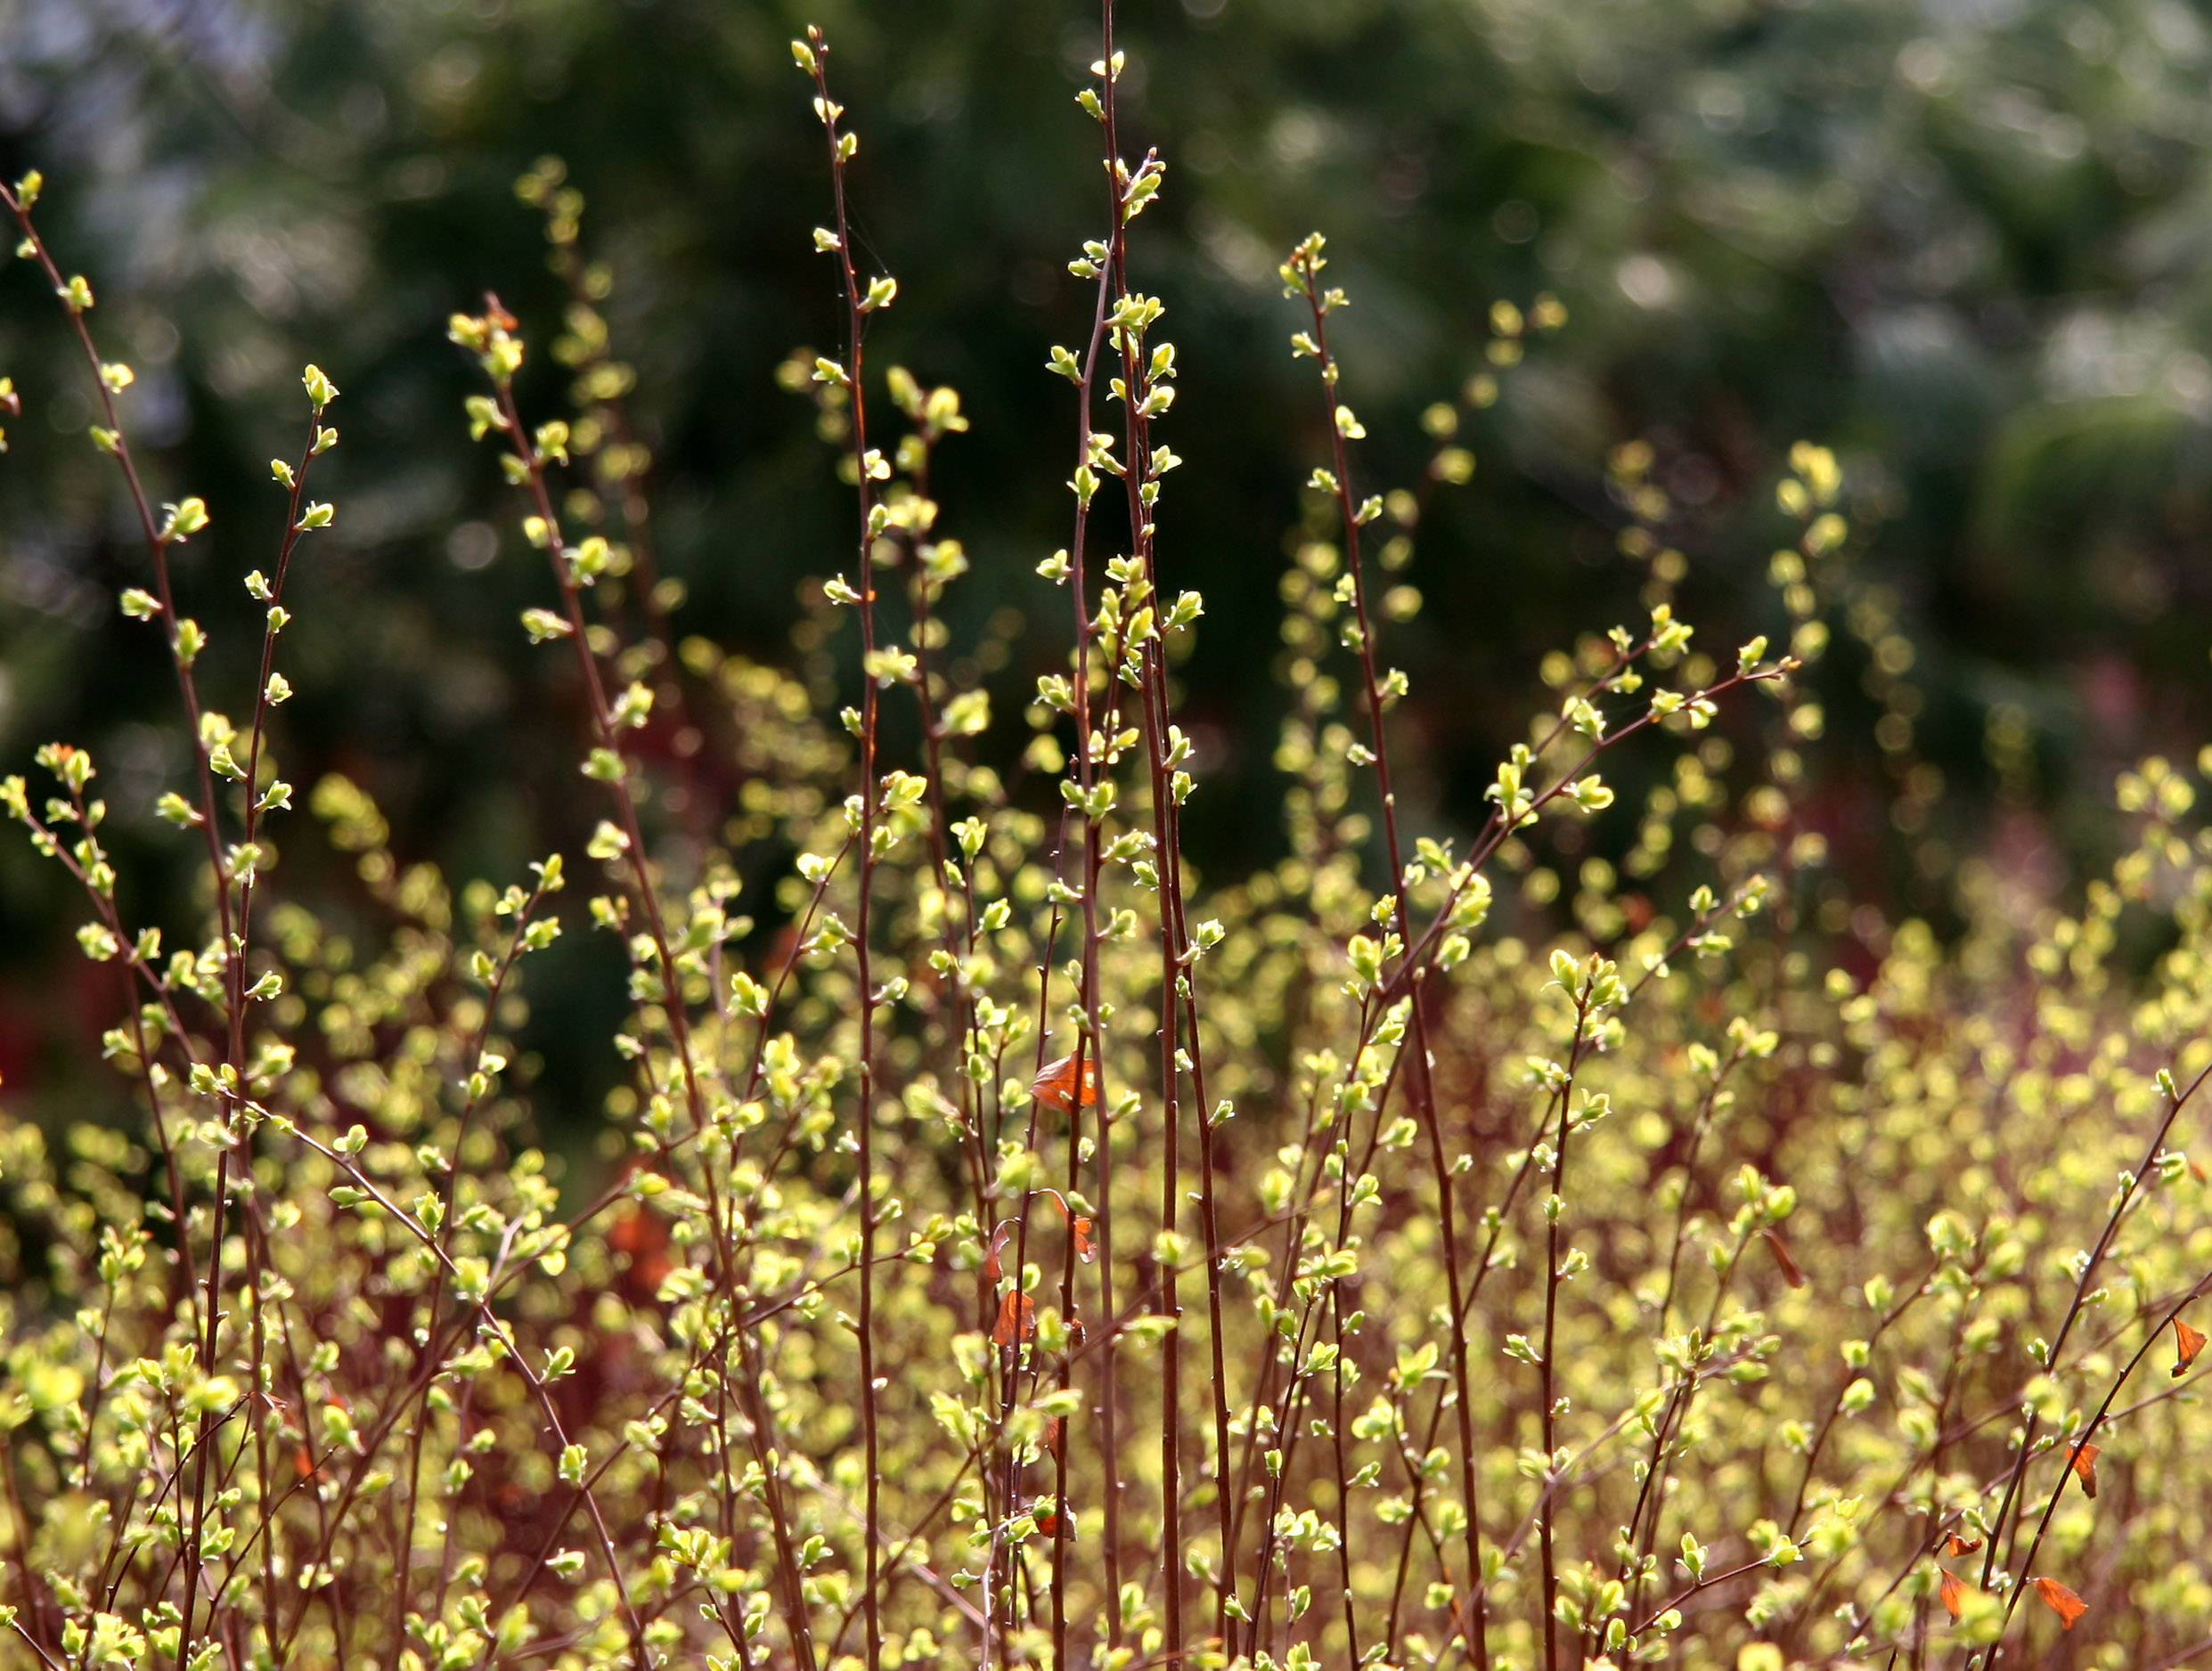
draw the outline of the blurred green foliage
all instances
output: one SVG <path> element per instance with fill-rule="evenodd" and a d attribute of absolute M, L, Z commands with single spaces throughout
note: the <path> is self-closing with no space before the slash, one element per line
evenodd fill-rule
<path fill-rule="evenodd" d="M 2110 838 L 2100 807 L 2114 763 L 2203 729 L 2208 457 L 2207 20 L 2176 0 L 1965 1 L 1155 0 L 1122 16 L 1130 140 L 1161 144 L 1171 166 L 1138 281 L 1165 299 L 1184 355 L 1177 442 L 1189 469 L 1163 544 L 1177 583 L 1204 587 L 1214 642 L 1182 705 L 1211 761 L 1189 836 L 1217 876 L 1268 859 L 1277 843 L 1275 697 L 1261 680 L 1321 411 L 1287 354 L 1275 262 L 1318 225 L 1358 300 L 1338 342 L 1376 459 L 1412 481 L 1430 453 L 1417 416 L 1481 370 L 1490 303 L 1555 293 L 1571 313 L 1463 434 L 1481 469 L 1432 503 L 1416 575 L 1429 607 L 1397 643 L 1412 677 L 1407 793 L 1424 829 L 1466 824 L 1536 683 L 1530 648 L 1634 616 L 1639 575 L 1615 547 L 1631 507 L 1605 465 L 1620 443 L 1646 440 L 1668 509 L 1657 536 L 1698 558 L 1688 613 L 1719 634 L 1773 630 L 1774 474 L 1800 436 L 1836 445 L 1851 477 L 1864 646 L 1843 619 L 1823 676 L 1832 732 L 1808 791 L 1858 895 L 1942 914 L 1956 855 L 1983 851 L 2052 887 Z M 1064 392 L 1043 363 L 1088 322 L 1064 264 L 1101 218 L 1094 133 L 1069 103 L 1096 27 L 1084 7 L 1005 1 L 0 0 L 0 167 L 45 170 L 47 235 L 99 287 L 107 347 L 139 368 L 133 420 L 161 495 L 205 494 L 217 522 L 180 560 L 218 689 L 249 682 L 253 606 L 234 582 L 278 536 L 265 460 L 293 447 L 298 366 L 313 357 L 347 387 L 346 444 L 327 483 L 343 512 L 295 582 L 286 763 L 301 783 L 341 768 L 458 874 L 500 874 L 590 827 L 564 729 L 513 720 L 569 694 L 513 625 L 543 579 L 507 525 L 488 453 L 466 444 L 446 314 L 494 289 L 543 340 L 561 303 L 516 176 L 556 152 L 588 200 L 585 245 L 613 267 L 616 346 L 636 366 L 663 566 L 690 590 L 679 627 L 773 654 L 845 540 L 849 505 L 775 366 L 836 328 L 829 276 L 807 240 L 824 211 L 815 133 L 792 88 L 786 39 L 817 16 L 839 42 L 841 92 L 866 116 L 859 242 L 903 288 L 869 355 L 960 388 L 975 429 L 947 452 L 938 496 L 976 565 L 952 637 L 1051 600 L 1032 566 L 1065 536 Z M 0 477 L 0 755 L 14 769 L 47 737 L 78 737 L 102 756 L 127 857 L 167 851 L 146 809 L 184 764 L 166 670 L 111 606 L 141 558 L 107 466 L 84 441 L 90 393 L 30 273 L 0 289 L 0 363 L 25 399 Z M 12 844 L 0 859 L 7 1007 L 0 1072 L 31 1073 L 104 1009 L 68 939 L 69 903 Z M 539 992 L 546 1043 L 603 1037 L 620 996 L 580 957 Z M 1016 633 L 1002 686 L 1017 703 L 1062 639 Z M 531 400 L 554 410 L 558 372 L 541 364 Z"/>

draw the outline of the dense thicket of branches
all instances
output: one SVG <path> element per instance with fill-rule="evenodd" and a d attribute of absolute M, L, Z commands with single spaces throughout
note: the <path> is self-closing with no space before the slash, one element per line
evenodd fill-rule
<path fill-rule="evenodd" d="M 449 878 L 346 776 L 286 780 L 294 574 L 347 517 L 338 413 L 374 401 L 373 377 L 306 368 L 304 420 L 258 506 L 173 490 L 187 465 L 137 445 L 135 370 L 107 349 L 105 298 L 45 242 L 37 172 L 4 192 L 23 244 L 15 292 L 53 312 L 95 417 L 88 442 L 140 536 L 116 599 L 133 653 L 164 671 L 178 769 L 158 773 L 55 742 L 0 797 L 74 911 L 103 1016 L 102 1105 L 54 1128 L 0 1114 L 0 1625 L 12 1662 L 61 1667 L 892 1666 L 1513 1667 L 2066 1661 L 2172 1667 L 2212 1647 L 2202 1505 L 2175 1469 L 2202 1437 L 2193 1390 L 2212 1249 L 2187 1139 L 2212 1058 L 2212 854 L 2190 771 L 2154 758 L 2118 778 L 2123 856 L 2065 912 L 1999 862 L 1963 869 L 1955 941 L 1854 900 L 1811 788 L 1832 727 L 1816 677 L 1840 631 L 1867 645 L 1902 828 L 1927 813 L 1911 664 L 1834 453 L 1800 442 L 1767 474 L 1762 634 L 1721 646 L 1693 629 L 1651 448 L 1616 448 L 1601 466 L 1627 527 L 1588 631 L 1547 653 L 1492 615 L 1448 623 L 1523 657 L 1527 721 L 1463 827 L 1424 828 L 1403 787 L 1436 766 L 1397 642 L 1432 606 L 1416 537 L 1476 469 L 1467 428 L 1574 330 L 1548 291 L 1490 304 L 1466 385 L 1422 414 L 1425 464 L 1408 487 L 1375 479 L 1337 275 L 1315 234 L 1277 273 L 1307 412 L 1275 436 L 1306 501 L 1276 579 L 1279 630 L 1207 607 L 1177 518 L 1207 487 L 1179 457 L 1178 304 L 1146 240 L 1179 175 L 1131 135 L 1112 4 L 1078 102 L 1093 137 L 1070 344 L 1035 346 L 1060 427 L 1024 438 L 1063 498 L 1064 544 L 1028 559 L 1057 613 L 1024 624 L 961 606 L 1008 585 L 963 541 L 992 511 L 943 487 L 971 422 L 960 394 L 886 361 L 875 332 L 903 295 L 858 232 L 869 168 L 820 32 L 790 44 L 811 103 L 829 348 L 790 357 L 850 519 L 791 644 L 754 657 L 681 632 L 624 360 L 563 165 L 525 176 L 567 301 L 550 338 L 493 296 L 447 323 L 475 381 L 462 411 L 508 494 L 499 554 L 534 589 L 519 624 L 551 701 L 512 745 L 565 753 L 596 827 L 506 884 Z M 1279 690 L 1277 860 L 1202 876 L 1183 833 L 1220 738 L 1183 706 L 1204 664 Z M 563 1095 L 527 1039 L 535 973 L 569 956 L 626 981 L 619 1031 L 584 1043 L 618 1074 L 589 1165 L 546 1146 L 539 1113 Z M 216 550 L 255 607 L 251 681 L 225 683 L 185 562 Z M 162 825 L 199 879 L 181 909 L 110 833 Z"/>

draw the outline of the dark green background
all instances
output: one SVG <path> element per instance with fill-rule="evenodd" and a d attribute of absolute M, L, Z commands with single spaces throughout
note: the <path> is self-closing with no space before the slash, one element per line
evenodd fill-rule
<path fill-rule="evenodd" d="M 1416 571 L 1431 607 L 1392 642 L 1416 689 L 1400 723 L 1423 827 L 1469 821 L 1499 749 L 1522 733 L 1540 651 L 1636 613 L 1602 461 L 1620 440 L 1652 440 L 1698 570 L 1690 614 L 1722 645 L 1776 624 L 1765 557 L 1785 532 L 1769 493 L 1789 442 L 1813 436 L 1844 455 L 1865 575 L 1895 590 L 1926 703 L 1916 741 L 1948 782 L 1939 847 L 2062 878 L 2111 846 L 2110 774 L 2149 748 L 2194 753 L 2207 664 L 2207 515 L 2212 26 L 2190 5 L 1610 0 L 1152 0 L 1122 7 L 1127 134 L 1170 159 L 1164 204 L 1139 224 L 1137 282 L 1165 298 L 1183 369 L 1163 548 L 1176 583 L 1202 587 L 1211 607 L 1184 706 L 1212 749 L 1193 842 L 1217 876 L 1277 852 L 1273 658 L 1277 580 L 1322 437 L 1310 366 L 1292 363 L 1274 263 L 1319 226 L 1357 302 L 1338 333 L 1375 486 L 1411 479 L 1426 456 L 1416 414 L 1477 368 L 1490 302 L 1555 290 L 1572 314 L 1472 429 L 1476 483 L 1438 501 Z M 638 368 L 665 564 L 690 585 L 683 627 L 772 654 L 797 611 L 800 582 L 843 562 L 850 505 L 775 364 L 837 330 L 831 268 L 808 245 L 828 204 L 818 138 L 785 42 L 820 20 L 863 150 L 853 177 L 863 263 L 902 281 L 869 353 L 962 389 L 975 428 L 945 454 L 939 495 L 976 565 L 953 604 L 958 633 L 1010 604 L 1034 622 L 1000 695 L 1004 716 L 1062 647 L 1061 607 L 1030 569 L 1065 537 L 1068 389 L 1042 371 L 1049 343 L 1081 341 L 1088 298 L 1063 265 L 1100 222 L 1096 129 L 1070 102 L 1097 42 L 1092 12 L 1045 0 L 779 4 L 679 0 L 0 0 L 0 167 L 46 171 L 42 223 L 64 265 L 94 278 L 103 352 L 139 369 L 126 410 L 160 496 L 204 493 L 217 526 L 179 559 L 187 607 L 214 632 L 205 684 L 239 705 L 258 633 L 237 577 L 273 553 L 280 509 L 264 461 L 298 447 L 300 363 L 314 358 L 340 383 L 343 443 L 319 484 L 340 509 L 295 579 L 282 756 L 294 782 L 343 768 L 386 803 L 404 854 L 500 878 L 590 827 L 565 685 L 514 626 L 545 580 L 459 406 L 472 371 L 444 339 L 445 316 L 495 287 L 543 343 L 558 319 L 539 223 L 511 183 L 541 153 L 559 152 L 590 200 L 585 242 L 615 267 L 616 346 Z M 0 359 L 28 402 L 0 472 L 0 757 L 14 770 L 50 736 L 90 745 L 101 758 L 135 919 L 177 912 L 184 873 L 146 809 L 186 763 L 163 659 L 111 600 L 143 565 L 52 299 L 24 266 L 0 273 Z M 114 982 L 77 958 L 62 879 L 11 843 L 0 867 L 0 1071 L 37 1088 L 110 1011 Z M 1853 855 L 1851 885 L 1888 907 L 1942 911 L 1949 893 L 1891 843 L 1859 651 L 1842 632 L 1822 678 L 1835 724 L 1815 760 L 1814 819 Z M 607 960 L 564 952 L 537 979 L 554 1014 L 613 1024 Z M 1983 739 L 1996 705 L 2026 713 L 2035 768 L 1999 795 Z M 525 401 L 551 416 L 562 389 L 541 364 Z"/>

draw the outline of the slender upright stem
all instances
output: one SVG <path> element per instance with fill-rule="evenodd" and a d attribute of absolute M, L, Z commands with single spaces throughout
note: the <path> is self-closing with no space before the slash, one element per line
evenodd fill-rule
<path fill-rule="evenodd" d="M 1539 1426 L 1547 1485 L 1550 1482 L 1557 1447 L 1556 1422 L 1558 1396 L 1555 1381 L 1557 1300 L 1561 1284 L 1561 1210 L 1571 1124 L 1574 1080 L 1581 1061 L 1588 1009 L 1588 998 L 1577 995 L 1573 1038 L 1558 1104 L 1559 1113 L 1554 1140 L 1550 1202 L 1547 1212 L 1547 1258 L 1543 1330 L 1539 1365 Z M 1544 1638 L 1547 1671 L 1557 1671 L 1558 1632 L 1555 1610 L 1557 1590 L 1555 1553 L 1555 1511 L 1548 1499 L 1542 1507 L 1539 1533 L 1541 1585 L 1538 1626 Z"/>
<path fill-rule="evenodd" d="M 880 809 L 877 764 L 878 710 L 874 575 L 871 558 L 876 506 L 867 434 L 864 367 L 865 309 L 858 275 L 851 257 L 845 180 L 847 150 L 838 129 L 840 109 L 831 99 L 826 76 L 828 45 L 819 29 L 810 29 L 818 110 L 827 143 L 833 192 L 837 257 L 845 302 L 852 451 L 856 474 L 858 534 L 854 587 L 859 596 L 863 669 L 860 728 L 860 860 L 855 934 L 860 1009 L 857 1131 L 861 1236 L 858 1321 L 864 1471 L 863 1614 L 868 1671 L 878 1671 L 882 1649 L 879 1585 L 880 1537 L 878 1392 L 876 1371 L 874 1256 L 877 1214 L 873 1139 L 876 1093 L 875 1011 L 877 1004 L 872 966 L 874 875 L 878 860 L 877 829 Z"/>
<path fill-rule="evenodd" d="M 1196 1077 L 1203 1058 L 1183 904 L 1178 811 L 1171 785 L 1171 707 L 1163 642 L 1156 634 L 1141 648 L 1140 707 L 1152 807 L 1160 952 L 1160 1028 L 1158 1053 L 1163 1108 L 1161 1231 L 1172 1235 L 1179 1222 L 1181 1193 L 1181 1058 L 1186 1053 L 1183 1023 L 1188 1021 L 1187 1053 Z M 1166 1663 L 1179 1667 L 1185 1648 L 1181 1519 L 1181 1301 L 1179 1273 L 1171 1267 L 1163 1273 L 1161 1301 L 1171 1325 L 1161 1349 L 1161 1560 L 1166 1621 Z M 1122 367 L 1124 444 L 1122 476 L 1132 548 L 1155 605 L 1160 595 L 1155 507 L 1158 489 L 1149 442 L 1148 398 L 1155 381 L 1139 330 L 1126 324 L 1113 332 Z M 1099 96 L 1111 221 L 1106 271 L 1118 308 L 1131 302 L 1127 249 L 1130 175 L 1120 155 L 1119 83 L 1112 0 L 1101 0 L 1103 80 Z M 1226 1406 L 1216 1378 L 1217 1447 L 1227 1455 Z M 1217 1585 L 1223 1632 L 1229 1549 L 1224 1542 L 1222 1582 Z M 1219 1310 L 1212 1314 L 1215 1349 L 1219 1351 Z M 1147 157 L 1146 168 L 1157 175 L 1157 158 Z M 1117 1517 L 1109 1496 L 1109 1525 Z M 1109 1554 L 1117 1538 L 1109 1529 Z"/>

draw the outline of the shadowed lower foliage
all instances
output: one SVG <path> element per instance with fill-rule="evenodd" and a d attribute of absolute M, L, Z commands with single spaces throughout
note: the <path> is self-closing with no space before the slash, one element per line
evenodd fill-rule
<path fill-rule="evenodd" d="M 900 288 L 853 248 L 866 167 L 819 30 L 793 44 L 820 147 L 828 351 L 786 364 L 851 498 L 851 537 L 784 656 L 756 661 L 677 632 L 602 269 L 584 252 L 583 200 L 550 159 L 523 180 L 569 301 L 548 348 L 494 296 L 449 325 L 479 382 L 465 417 L 509 493 L 510 559 L 541 576 L 520 628 L 543 657 L 545 731 L 577 759 L 596 833 L 509 882 L 448 879 L 345 777 L 284 781 L 287 582 L 344 504 L 339 382 L 310 364 L 298 442 L 260 507 L 160 499 L 169 464 L 133 451 L 130 366 L 102 356 L 97 293 L 43 241 L 36 173 L 0 192 L 23 240 L 12 293 L 52 292 L 142 546 L 119 608 L 173 679 L 185 769 L 117 822 L 164 821 L 204 871 L 195 915 L 157 925 L 110 837 L 100 763 L 58 742 L 0 794 L 77 908 L 106 999 L 109 1106 L 57 1129 L 0 1114 L 0 1616 L 9 1663 L 55 1667 L 1534 1667 L 2086 1664 L 2175 1667 L 2212 1648 L 2194 1387 L 2212 1265 L 2204 1173 L 2183 1153 L 2212 1064 L 2212 852 L 2190 772 L 2153 759 L 2119 778 L 2124 855 L 2065 912 L 1996 860 L 1963 871 L 1958 937 L 1855 906 L 1834 882 L 1807 761 L 1826 743 L 1816 673 L 1839 626 L 1868 643 L 1883 721 L 1910 718 L 1909 648 L 1859 567 L 1849 484 L 1833 452 L 1799 443 L 1775 475 L 1765 635 L 1717 650 L 1676 613 L 1685 572 L 1644 447 L 1607 459 L 1633 621 L 1528 656 L 1534 714 L 1466 829 L 1416 829 L 1400 790 L 1431 769 L 1392 634 L 1422 610 L 1415 538 L 1436 494 L 1467 490 L 1476 462 L 1460 433 L 1571 321 L 1549 295 L 1491 306 L 1480 375 L 1422 416 L 1430 463 L 1411 488 L 1370 483 L 1324 240 L 1301 241 L 1279 271 L 1310 408 L 1285 423 L 1283 469 L 1310 486 L 1280 571 L 1278 629 L 1215 618 L 1182 581 L 1173 298 L 1147 289 L 1144 216 L 1173 176 L 1125 136 L 1111 0 L 1078 102 L 1101 142 L 1073 275 L 1084 334 L 1035 358 L 1071 387 L 1035 468 L 1066 481 L 1067 543 L 1037 563 L 1059 620 L 956 635 L 943 601 L 978 586 L 959 531 L 988 509 L 934 497 L 937 461 L 969 428 L 960 396 L 868 351 Z M 1217 879 L 1190 865 L 1181 823 L 1209 763 L 1179 705 L 1194 655 L 1281 687 L 1279 860 Z M 533 966 L 566 954 L 627 980 L 603 1142 L 584 1158 L 539 1147 L 540 1063 L 526 1047 Z M 173 555 L 215 536 L 268 547 L 245 581 L 261 647 L 252 684 L 216 690 Z M 1902 808 L 1925 803 L 1906 740 L 1892 739 Z M 295 893 L 287 848 L 342 858 Z M 990 697 L 1009 667 L 1035 679 L 1016 712 Z M 1449 628 L 1512 647 L 1498 619 Z"/>

